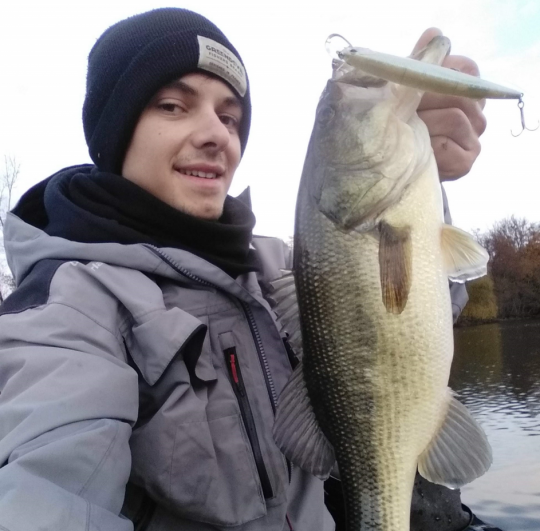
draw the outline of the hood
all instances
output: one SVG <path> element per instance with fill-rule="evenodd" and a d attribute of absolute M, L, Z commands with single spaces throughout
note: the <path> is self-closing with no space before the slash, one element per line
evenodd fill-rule
<path fill-rule="evenodd" d="M 97 243 L 93 244 L 74 242 L 67 239 L 49 235 L 41 229 L 23 220 L 12 211 L 7 214 L 4 230 L 4 245 L 8 264 L 14 277 L 17 287 L 36 263 L 44 259 L 56 259 L 80 261 L 97 261 L 135 269 L 150 273 L 155 271 L 161 261 L 149 248 L 142 244 L 125 245 L 116 243 Z M 178 249 L 169 249 L 171 254 L 192 254 Z"/>
<path fill-rule="evenodd" d="M 153 242 L 116 243 L 114 239 L 107 241 L 79 241 L 75 238 L 63 236 L 62 231 L 50 234 L 51 218 L 65 217 L 65 231 L 68 235 L 77 231 L 71 226 L 78 223 L 78 216 L 71 213 L 71 218 L 58 213 L 66 204 L 50 203 L 51 189 L 58 189 L 58 180 L 75 172 L 89 172 L 92 168 L 91 164 L 66 168 L 39 183 L 25 193 L 12 211 L 8 213 L 4 229 L 4 242 L 7 261 L 18 286 L 35 264 L 44 259 L 55 259 L 85 261 L 98 261 L 151 273 L 156 273 L 156 268 L 163 268 L 164 263 L 155 252 L 157 247 L 180 265 L 191 271 L 195 270 L 198 276 L 205 279 L 206 275 L 213 284 L 219 278 L 231 280 L 230 276 L 214 264 L 186 249 L 164 245 L 153 245 Z M 228 198 L 238 203 L 249 205 L 249 190 L 245 190 L 238 199 Z M 91 222 L 91 212 L 81 211 L 82 224 Z"/>

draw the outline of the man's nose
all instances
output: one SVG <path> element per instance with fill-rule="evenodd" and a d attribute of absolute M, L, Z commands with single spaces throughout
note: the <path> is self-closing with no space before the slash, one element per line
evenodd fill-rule
<path fill-rule="evenodd" d="M 196 127 L 192 135 L 192 141 L 194 146 L 199 149 L 208 149 L 218 151 L 224 150 L 230 140 L 230 132 L 222 122 L 219 116 L 214 112 L 206 112 L 201 115 L 197 121 Z"/>

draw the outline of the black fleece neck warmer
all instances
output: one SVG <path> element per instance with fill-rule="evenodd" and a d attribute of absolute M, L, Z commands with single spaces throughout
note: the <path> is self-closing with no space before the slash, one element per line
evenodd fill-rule
<path fill-rule="evenodd" d="M 210 221 L 196 218 L 173 208 L 121 176 L 104 172 L 91 165 L 83 165 L 64 169 L 31 189 L 24 195 L 14 210 L 15 214 L 50 235 L 84 243 L 106 243 L 111 242 L 125 244 L 147 243 L 160 247 L 171 247 L 186 250 L 214 264 L 233 277 L 246 272 L 258 270 L 256 254 L 250 247 L 255 218 L 251 210 L 240 200 L 228 196 L 225 202 L 223 214 L 218 221 Z"/>

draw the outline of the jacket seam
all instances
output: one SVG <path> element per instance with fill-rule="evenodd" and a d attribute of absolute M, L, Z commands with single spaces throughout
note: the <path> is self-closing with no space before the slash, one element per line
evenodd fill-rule
<path fill-rule="evenodd" d="M 108 446 L 105 452 L 100 461 L 86 482 L 79 491 L 78 494 L 81 495 L 85 493 L 89 485 L 95 476 L 101 469 L 103 464 L 107 458 L 110 454 L 115 443 L 117 439 L 119 431 L 119 427 L 118 422 L 122 422 L 117 420 L 115 433 L 113 439 Z"/>
<path fill-rule="evenodd" d="M 119 345 L 121 344 L 119 338 L 115 332 L 111 330 L 104 326 L 95 319 L 89 315 L 72 305 L 62 302 L 54 301 L 50 301 L 43 307 L 54 304 L 72 309 L 74 311 L 90 320 L 102 329 L 106 331 L 113 336 Z"/>
<path fill-rule="evenodd" d="M 187 425 L 205 423 L 207 424 L 216 420 L 220 420 L 230 418 L 234 418 L 239 416 L 240 415 L 240 411 L 238 409 L 237 413 L 223 416 L 219 416 L 214 418 L 210 418 L 206 417 L 206 418 L 202 420 L 198 420 L 187 422 L 181 422 L 176 425 L 178 427 Z M 175 442 L 176 440 L 176 434 L 175 436 Z"/>
<path fill-rule="evenodd" d="M 23 313 L 28 310 L 34 309 L 47 306 L 49 302 L 44 303 L 46 304 L 41 304 L 31 305 L 26 307 L 19 310 L 15 310 L 6 312 L 3 312 L 0 316 L 0 318 L 7 315 L 15 315 Z M 0 526 L 0 530 L 5 529 Z"/>
<path fill-rule="evenodd" d="M 91 515 L 91 507 L 90 503 L 86 500 L 86 514 L 85 531 L 90 531 Z"/>
<path fill-rule="evenodd" d="M 137 320 L 142 317 L 145 317 L 151 314 L 164 311 L 163 310 L 163 308 L 154 308 L 147 311 L 136 313 L 131 313 L 128 309 L 128 313 L 130 313 L 134 319 L 135 320 Z"/>
<path fill-rule="evenodd" d="M 172 496 L 173 471 L 174 458 L 176 451 L 177 444 L 178 438 L 178 433 L 181 425 L 177 425 L 175 431 L 174 436 L 174 440 L 170 460 L 168 466 L 169 473 L 169 477 L 166 500 L 165 506 L 171 510 L 173 509 Z"/>

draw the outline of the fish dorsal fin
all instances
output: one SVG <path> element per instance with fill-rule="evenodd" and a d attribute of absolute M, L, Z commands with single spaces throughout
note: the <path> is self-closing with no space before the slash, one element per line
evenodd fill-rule
<path fill-rule="evenodd" d="M 443 424 L 426 449 L 421 455 L 418 462 L 418 469 L 420 474 L 429 481 L 451 488 L 458 488 L 470 482 L 484 474 L 489 468 L 492 462 L 492 454 L 490 445 L 484 432 L 472 416 L 466 407 L 451 396 L 447 415 Z"/>
<path fill-rule="evenodd" d="M 296 293 L 295 280 L 292 272 L 283 270 L 283 276 L 270 282 L 274 291 L 271 293 L 270 298 L 274 303 L 273 309 L 282 325 L 282 329 L 288 333 L 288 340 L 298 358 L 302 356 L 302 341 L 300 325 L 298 303 Z"/>
<path fill-rule="evenodd" d="M 380 222 L 379 227 L 380 238 L 379 243 L 379 256 L 380 278 L 383 302 L 388 313 L 401 314 L 406 305 L 411 284 L 412 268 L 412 250 L 410 234 L 410 227 L 394 227 L 385 222 Z"/>
<path fill-rule="evenodd" d="M 273 431 L 274 440 L 281 451 L 293 464 L 321 479 L 327 479 L 330 474 L 335 463 L 335 457 L 333 448 L 321 430 L 317 421 L 309 398 L 302 371 L 303 365 L 301 361 L 294 371 L 279 397 L 277 411 Z"/>
<path fill-rule="evenodd" d="M 464 231 L 448 224 L 443 224 L 441 232 L 441 245 L 444 262 L 448 276 L 452 281 L 462 283 L 483 276 L 487 273 L 487 265 L 489 258 L 487 251 L 473 239 L 471 235 Z"/>

